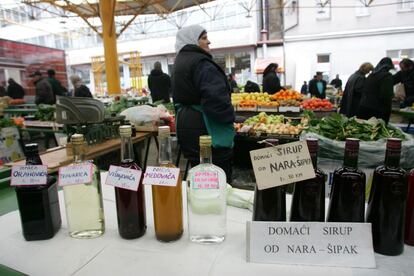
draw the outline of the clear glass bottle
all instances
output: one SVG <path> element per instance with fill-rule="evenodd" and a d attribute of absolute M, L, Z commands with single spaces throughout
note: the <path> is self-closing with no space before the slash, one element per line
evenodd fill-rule
<path fill-rule="evenodd" d="M 91 183 L 63 186 L 66 211 L 66 214 L 70 236 L 76 238 L 93 238 L 101 236 L 105 230 L 103 203 L 99 169 L 92 163 L 92 172 L 93 174 Z M 85 163 L 84 156 L 84 148 L 85 142 L 83 134 L 72 134 L 71 139 L 74 160 L 72 165 L 77 165 Z"/>
<path fill-rule="evenodd" d="M 405 231 L 405 243 L 409 245 L 414 246 L 414 168 L 410 173 L 409 178 L 408 191 L 406 209 Z"/>
<path fill-rule="evenodd" d="M 325 173 L 318 168 L 317 165 L 318 139 L 312 138 L 307 138 L 306 140 L 312 161 L 315 172 L 315 178 L 302 181 L 295 183 L 291 207 L 290 217 L 290 221 L 314 221 L 325 222 L 325 181 L 326 177 Z"/>
<path fill-rule="evenodd" d="M 142 183 L 143 179 L 143 175 L 142 174 L 137 191 L 133 191 L 116 187 L 115 188 L 115 194 L 117 213 L 118 230 L 121 237 L 125 239 L 132 239 L 140 237 L 146 233 L 146 215 L 144 187 Z M 121 139 L 121 162 L 120 166 L 126 168 L 136 170 L 142 170 L 134 161 L 133 146 L 131 137 L 132 129 L 130 125 L 124 125 L 119 127 L 119 131 Z"/>
<path fill-rule="evenodd" d="M 365 187 L 366 178 L 365 173 L 358 169 L 359 139 L 347 138 L 345 144 L 344 160 L 343 167 L 334 171 L 327 218 L 327 222 L 364 222 L 365 204 Z"/>
<path fill-rule="evenodd" d="M 253 221 L 286 221 L 286 186 L 279 186 L 266 189 L 262 190 L 259 190 L 256 185 L 255 189 L 253 209 L 252 218 Z M 279 142 L 278 139 L 265 139 L 265 146 L 268 147 L 277 146 Z"/>
<path fill-rule="evenodd" d="M 226 173 L 220 168 L 212 163 L 211 136 L 200 136 L 200 164 L 196 166 L 189 171 L 187 196 L 188 202 L 188 215 L 189 235 L 190 241 L 200 243 L 219 243 L 224 241 L 226 233 Z"/>
<path fill-rule="evenodd" d="M 61 226 L 61 219 L 56 178 L 48 175 L 46 185 L 17 187 L 15 188 L 24 238 L 28 241 L 37 240 L 43 240 L 52 238 Z M 26 165 L 43 165 L 38 152 L 38 144 L 34 143 L 25 145 Z"/>
<path fill-rule="evenodd" d="M 374 251 L 381 254 L 393 256 L 401 254 L 404 248 L 404 227 L 405 213 L 407 194 L 407 172 L 400 167 L 401 139 L 389 138 L 387 141 L 387 145 L 384 165 L 379 166 L 375 169 L 368 203 L 367 214 L 367 222 L 372 223 L 372 234 Z"/>
<path fill-rule="evenodd" d="M 155 233 L 158 240 L 166 242 L 177 240 L 182 236 L 183 232 L 182 186 L 182 181 L 180 176 L 179 176 L 175 187 L 156 185 L 152 185 L 152 191 Z M 159 166 L 163 167 L 176 168 L 172 161 L 170 134 L 170 130 L 169 126 L 162 126 L 158 128 L 159 150 Z"/>

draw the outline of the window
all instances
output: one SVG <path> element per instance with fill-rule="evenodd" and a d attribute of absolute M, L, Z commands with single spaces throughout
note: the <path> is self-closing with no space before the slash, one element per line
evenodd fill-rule
<path fill-rule="evenodd" d="M 320 20 L 329 19 L 330 19 L 331 15 L 331 5 L 330 0 L 316 0 L 316 19 Z"/>
<path fill-rule="evenodd" d="M 398 11 L 409 11 L 414 10 L 414 1 L 410 0 L 398 0 Z"/>
<path fill-rule="evenodd" d="M 330 61 L 330 55 L 328 54 L 318 54 L 317 57 L 317 63 L 329 63 Z"/>
<path fill-rule="evenodd" d="M 414 49 L 401 49 L 397 50 L 387 50 L 386 53 L 387 57 L 389 57 L 394 60 L 399 60 L 405 58 L 414 59 Z"/>
<path fill-rule="evenodd" d="M 369 16 L 370 15 L 368 6 L 365 2 L 364 0 L 356 0 L 355 3 L 355 13 L 357 17 Z"/>

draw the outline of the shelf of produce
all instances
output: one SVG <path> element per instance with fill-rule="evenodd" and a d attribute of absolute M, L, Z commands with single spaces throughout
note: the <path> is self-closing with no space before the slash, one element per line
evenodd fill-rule
<path fill-rule="evenodd" d="M 7 107 L 10 109 L 33 109 L 37 107 L 36 104 L 32 103 L 34 104 L 26 104 L 10 105 Z"/>
<path fill-rule="evenodd" d="M 4 115 L 10 117 L 17 116 L 34 115 L 36 113 L 38 109 L 36 108 L 8 108 L 3 110 Z"/>
<path fill-rule="evenodd" d="M 236 123 L 240 123 L 247 119 L 247 118 L 252 117 L 260 113 L 262 111 L 236 111 Z M 290 112 L 292 111 L 284 112 L 275 111 L 271 112 L 267 111 L 266 113 L 276 115 L 283 115 L 286 117 L 299 117 L 303 115 L 303 111 L 301 108 L 300 112 Z M 333 109 L 331 110 L 315 110 L 313 111 L 316 117 L 318 118 L 322 118 L 326 116 L 328 116 L 333 113 L 337 113 L 337 109 Z"/>

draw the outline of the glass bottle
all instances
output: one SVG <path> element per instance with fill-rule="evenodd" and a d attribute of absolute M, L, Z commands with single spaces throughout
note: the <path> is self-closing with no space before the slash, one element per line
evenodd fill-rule
<path fill-rule="evenodd" d="M 405 230 L 405 243 L 412 246 L 414 245 L 414 168 L 410 173 L 409 179 L 408 190 L 407 202 L 406 207 L 406 211 Z"/>
<path fill-rule="evenodd" d="M 258 190 L 257 184 L 255 188 L 252 221 L 286 221 L 286 186 L 279 186 L 266 189 L 262 190 Z M 279 142 L 278 139 L 265 139 L 266 148 L 267 147 L 277 146 Z"/>
<path fill-rule="evenodd" d="M 312 138 L 307 138 L 306 140 L 312 161 L 316 176 L 315 178 L 302 181 L 295 183 L 292 201 L 290 217 L 290 221 L 317 221 L 321 222 L 325 221 L 325 181 L 326 177 L 325 173 L 318 168 L 317 165 L 318 139 Z"/>
<path fill-rule="evenodd" d="M 327 218 L 327 222 L 364 222 L 365 202 L 365 188 L 366 178 L 365 173 L 358 169 L 359 139 L 347 138 L 345 144 L 345 149 L 343 167 L 334 171 Z"/>
<path fill-rule="evenodd" d="M 32 186 L 24 186 L 15 188 L 24 238 L 28 241 L 37 240 L 43 240 L 52 238 L 61 226 L 61 220 L 56 178 L 48 175 L 46 185 Z M 42 162 L 38 153 L 38 144 L 33 143 L 25 145 L 26 161 L 26 165 L 42 165 Z"/>
<path fill-rule="evenodd" d="M 372 223 L 372 232 L 374 251 L 381 254 L 392 256 L 402 254 L 404 247 L 404 225 L 407 194 L 407 181 L 408 179 L 406 171 L 400 168 L 401 140 L 394 138 L 388 138 L 384 164 L 375 169 L 368 203 L 367 216 L 367 222 Z"/>
<path fill-rule="evenodd" d="M 211 136 L 200 136 L 199 144 L 200 146 L 200 164 L 194 167 L 189 171 L 187 196 L 188 202 L 188 215 L 189 237 L 192 242 L 203 243 L 219 243 L 224 241 L 226 233 L 226 173 L 220 168 L 212 163 Z"/>
<path fill-rule="evenodd" d="M 144 187 L 142 183 L 143 177 L 142 173 L 137 192 L 126 189 L 115 187 L 115 195 L 117 212 L 118 230 L 121 237 L 125 239 L 132 239 L 140 237 L 146 233 L 146 215 Z M 126 168 L 136 170 L 142 170 L 134 161 L 133 146 L 131 136 L 132 130 L 130 125 L 124 125 L 119 127 L 119 131 L 121 139 L 121 162 L 120 166 Z"/>
<path fill-rule="evenodd" d="M 101 236 L 105 230 L 104 215 L 102 195 L 99 169 L 92 163 L 92 182 L 88 183 L 65 186 L 63 187 L 66 211 L 66 214 L 70 236 L 74 238 L 93 238 Z M 84 159 L 84 148 L 85 142 L 83 134 L 72 134 L 71 139 L 74 159 L 72 165 L 78 165 L 88 163 Z"/>
<path fill-rule="evenodd" d="M 183 220 L 182 197 L 182 181 L 180 175 L 177 181 L 177 185 L 173 187 L 171 186 L 152 185 L 152 191 L 155 233 L 158 240 L 166 242 L 177 240 L 183 235 Z M 159 166 L 163 167 L 176 168 L 172 161 L 172 157 L 170 135 L 170 130 L 169 126 L 162 126 L 158 128 L 159 150 Z"/>

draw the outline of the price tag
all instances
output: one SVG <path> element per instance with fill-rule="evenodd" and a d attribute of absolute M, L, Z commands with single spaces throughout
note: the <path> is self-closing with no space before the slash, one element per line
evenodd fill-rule
<path fill-rule="evenodd" d="M 371 223 L 331 223 L 309 222 L 256 222 L 248 221 L 246 226 L 247 252 L 247 261 L 251 262 L 264 263 L 293 264 L 335 266 L 369 268 L 375 268 L 376 266 L 372 242 Z"/>
<path fill-rule="evenodd" d="M 75 165 L 67 166 L 59 168 L 59 186 L 77 185 L 82 184 L 88 184 L 92 182 L 92 175 L 93 175 L 92 171 L 93 169 L 92 164 L 78 164 L 80 165 Z"/>
<path fill-rule="evenodd" d="M 315 176 L 314 170 L 306 141 L 300 141 L 252 151 L 251 150 L 250 155 L 257 184 L 259 190 L 261 190 L 292 183 L 316 177 Z"/>
<path fill-rule="evenodd" d="M 172 186 L 176 186 L 179 178 L 180 169 L 178 168 L 160 167 L 156 167 L 148 166 L 144 175 L 143 184 L 148 185 Z"/>
<path fill-rule="evenodd" d="M 194 173 L 192 181 L 194 190 L 195 189 L 219 189 L 219 183 L 218 172 L 214 171 L 199 171 Z"/>
<path fill-rule="evenodd" d="M 47 165 L 16 165 L 12 167 L 10 186 L 24 186 L 45 185 L 47 182 Z"/>
<path fill-rule="evenodd" d="M 279 108 L 279 112 L 296 112 L 296 113 L 300 112 L 300 107 L 290 106 L 280 106 Z"/>
<path fill-rule="evenodd" d="M 142 172 L 141 170 L 137 170 L 115 166 L 111 165 L 109 169 L 107 178 L 106 179 L 106 185 L 110 185 L 116 187 L 129 190 L 136 191 L 138 190 L 139 184 L 141 177 Z"/>

